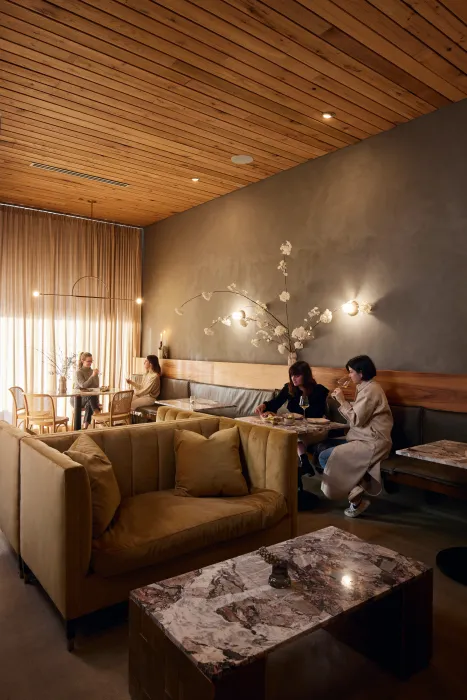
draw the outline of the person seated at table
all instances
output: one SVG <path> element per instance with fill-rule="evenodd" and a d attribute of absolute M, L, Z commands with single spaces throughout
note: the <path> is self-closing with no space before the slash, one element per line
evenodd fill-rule
<path fill-rule="evenodd" d="M 157 356 L 153 355 L 148 355 L 144 362 L 144 366 L 146 371 L 141 382 L 136 382 L 130 379 L 126 380 L 129 385 L 135 388 L 134 397 L 131 406 L 131 412 L 139 407 L 151 405 L 156 401 L 160 393 L 160 384 L 161 368 Z"/>
<path fill-rule="evenodd" d="M 350 427 L 345 438 L 338 438 L 328 441 L 327 448 L 320 452 L 319 461 L 323 471 L 321 489 L 326 496 L 331 499 L 349 498 L 349 506 L 344 512 L 347 517 L 357 518 L 369 507 L 370 501 L 364 497 L 365 492 L 371 495 L 378 495 L 381 491 L 381 479 L 380 464 L 389 454 L 392 446 L 391 433 L 393 425 L 393 417 L 384 390 L 375 380 L 376 368 L 371 358 L 365 355 L 360 355 L 349 360 L 346 365 L 350 380 L 356 385 L 356 401 L 347 401 L 341 388 L 334 389 L 331 396 L 339 402 L 339 412 L 347 421 Z"/>
<path fill-rule="evenodd" d="M 285 384 L 278 396 L 258 406 L 255 410 L 256 414 L 271 413 L 276 413 L 283 404 L 287 402 L 287 408 L 290 413 L 298 414 L 307 418 L 320 418 L 324 416 L 326 411 L 326 401 L 329 391 L 326 387 L 317 383 L 312 374 L 312 370 L 309 364 L 303 361 L 298 361 L 289 367 L 289 382 Z M 297 450 L 300 462 L 300 476 L 307 474 L 313 475 L 314 471 L 307 453 L 306 438 L 297 441 Z M 300 399 L 303 395 L 308 398 L 309 406 L 304 410 L 300 405 Z"/>
<path fill-rule="evenodd" d="M 99 388 L 99 369 L 92 369 L 93 358 L 91 353 L 87 352 L 81 352 L 79 357 L 77 369 L 75 373 L 73 387 L 75 389 L 94 389 Z M 83 429 L 88 429 L 93 413 L 100 413 L 99 396 L 89 396 L 83 397 L 82 406 L 84 410 L 84 416 Z M 74 405 L 73 398 L 71 403 Z"/>

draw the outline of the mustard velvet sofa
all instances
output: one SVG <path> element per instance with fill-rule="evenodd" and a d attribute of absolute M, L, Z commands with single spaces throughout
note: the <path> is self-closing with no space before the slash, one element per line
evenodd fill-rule
<path fill-rule="evenodd" d="M 19 559 L 19 571 L 22 576 L 20 552 L 20 440 L 31 435 L 19 429 L 4 421 L 0 421 L 0 529 Z M 158 422 L 183 418 L 191 418 L 199 420 L 205 416 L 203 414 L 167 407 L 161 407 L 157 420 Z"/>
<path fill-rule="evenodd" d="M 87 431 L 110 459 L 121 491 L 122 501 L 112 525 L 99 539 L 93 540 L 91 526 L 91 489 L 85 468 L 63 454 L 80 434 L 71 432 L 38 437 L 26 437 L 20 440 L 21 486 L 20 513 L 20 549 L 26 572 L 32 572 L 55 605 L 65 621 L 69 649 L 73 647 L 76 620 L 84 615 L 125 600 L 132 589 L 296 536 L 297 525 L 296 438 L 292 433 L 234 421 L 227 418 L 196 415 L 187 419 Z M 239 430 L 244 470 L 251 492 L 245 497 L 197 498 L 175 496 L 173 491 L 175 483 L 174 431 L 181 428 L 194 431 L 208 437 L 217 431 L 237 424 Z"/>
<path fill-rule="evenodd" d="M 15 552 L 19 555 L 20 551 L 20 516 L 19 512 L 20 494 L 20 441 L 28 434 L 4 421 L 0 421 L 0 529 Z"/>

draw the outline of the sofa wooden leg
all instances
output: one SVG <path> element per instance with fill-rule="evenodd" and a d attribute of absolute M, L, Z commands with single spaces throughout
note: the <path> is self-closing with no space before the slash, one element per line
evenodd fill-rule
<path fill-rule="evenodd" d="M 65 626 L 67 645 L 67 649 L 70 653 L 74 651 L 74 646 L 76 634 L 76 620 L 65 620 Z"/>
<path fill-rule="evenodd" d="M 37 582 L 37 580 L 33 573 L 23 560 L 22 561 L 23 579 L 25 584 L 33 584 Z"/>

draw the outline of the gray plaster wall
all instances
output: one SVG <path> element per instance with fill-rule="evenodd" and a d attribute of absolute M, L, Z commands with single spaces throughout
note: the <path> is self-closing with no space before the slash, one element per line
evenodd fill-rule
<path fill-rule="evenodd" d="M 268 303 L 275 314 L 283 316 L 284 306 L 278 299 L 284 280 L 277 266 L 280 259 L 279 245 L 288 238 L 294 247 L 289 262 L 290 315 L 292 327 L 302 324 L 306 311 L 314 306 L 334 308 L 355 296 L 375 304 L 371 316 L 351 318 L 339 312 L 331 324 L 320 328 L 300 357 L 317 366 L 341 366 L 356 353 L 369 353 L 380 369 L 457 373 L 467 373 L 467 99 L 360 143 L 309 162 L 146 228 L 143 273 L 143 354 L 156 349 L 162 329 L 166 331 L 172 358 L 286 364 L 273 346 L 252 347 L 253 329 L 219 326 L 212 338 L 202 331 L 213 319 L 245 305 L 227 294 L 190 303 L 183 317 L 174 314 L 174 307 L 203 290 L 224 289 L 232 282 Z"/>

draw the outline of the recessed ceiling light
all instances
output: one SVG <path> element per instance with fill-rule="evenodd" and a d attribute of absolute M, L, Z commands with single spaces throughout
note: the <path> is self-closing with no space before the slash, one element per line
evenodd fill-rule
<path fill-rule="evenodd" d="M 323 118 L 328 119 L 334 118 L 337 115 L 333 112 L 325 112 L 322 114 Z"/>
<path fill-rule="evenodd" d="M 235 155 L 231 157 L 231 161 L 236 164 L 249 164 L 253 162 L 253 157 L 249 155 Z"/>
<path fill-rule="evenodd" d="M 199 178 L 195 177 L 193 177 L 192 180 L 192 182 L 198 182 L 199 180 Z"/>

